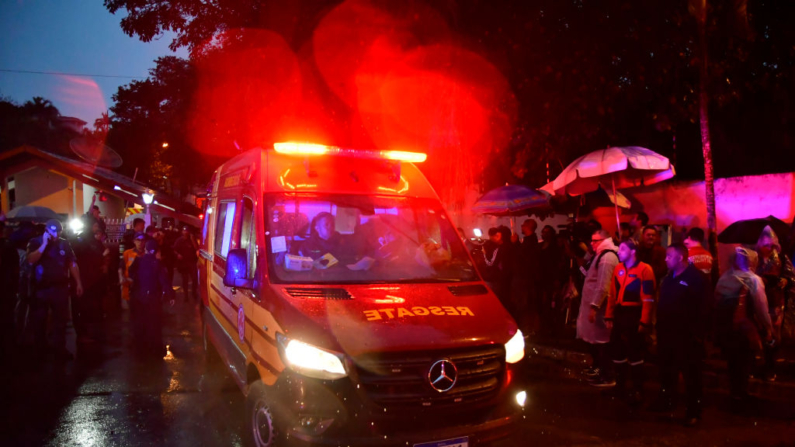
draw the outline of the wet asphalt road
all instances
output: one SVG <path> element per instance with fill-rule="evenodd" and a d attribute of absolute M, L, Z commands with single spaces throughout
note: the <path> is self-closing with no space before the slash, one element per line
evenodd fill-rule
<path fill-rule="evenodd" d="M 165 337 L 171 353 L 162 363 L 148 363 L 132 356 L 130 327 L 126 313 L 106 319 L 106 342 L 79 346 L 77 359 L 62 366 L 47 364 L 35 371 L 17 362 L 2 367 L 2 418 L 0 422 L 0 445 L 103 446 L 115 445 L 148 446 L 241 446 L 240 433 L 243 415 L 243 398 L 236 386 L 217 369 L 208 370 L 203 357 L 198 307 L 180 301 L 165 314 Z M 673 418 L 630 409 L 622 402 L 610 400 L 580 380 L 576 374 L 542 360 L 530 358 L 522 379 L 527 382 L 529 398 L 524 420 L 516 437 L 498 444 L 502 446 L 517 445 L 713 445 L 718 446 L 795 445 L 795 402 L 767 397 L 754 416 L 738 416 L 724 411 L 729 401 L 724 391 L 707 389 L 707 404 L 701 426 L 691 429 L 680 426 L 683 408 Z"/>

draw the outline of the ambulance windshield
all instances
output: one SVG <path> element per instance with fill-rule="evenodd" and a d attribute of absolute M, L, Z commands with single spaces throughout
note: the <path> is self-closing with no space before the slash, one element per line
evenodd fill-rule
<path fill-rule="evenodd" d="M 464 246 L 436 200 L 382 196 L 271 194 L 266 197 L 266 244 L 272 281 L 279 283 L 405 283 L 477 281 L 478 277 Z"/>

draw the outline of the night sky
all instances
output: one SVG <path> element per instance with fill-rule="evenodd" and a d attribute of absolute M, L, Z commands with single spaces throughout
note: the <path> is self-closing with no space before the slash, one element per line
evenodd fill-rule
<path fill-rule="evenodd" d="M 0 72 L 0 95 L 21 104 L 35 96 L 41 96 L 52 101 L 64 116 L 75 116 L 90 124 L 111 106 L 111 97 L 119 87 L 132 81 L 132 77 L 145 78 L 149 69 L 155 66 L 154 60 L 160 56 L 174 54 L 167 47 L 173 36 L 167 35 L 146 44 L 124 34 L 119 25 L 121 17 L 110 14 L 100 0 L 66 1 L 7 0 L 0 3 L 0 34 L 2 38 L 0 49 L 0 70 L 15 70 L 123 76 L 127 77 L 86 77 Z M 176 54 L 185 58 L 188 52 L 181 50 Z"/>

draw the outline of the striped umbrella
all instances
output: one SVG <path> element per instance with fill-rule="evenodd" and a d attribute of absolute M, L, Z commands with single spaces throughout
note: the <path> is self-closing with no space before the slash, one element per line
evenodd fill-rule
<path fill-rule="evenodd" d="M 473 206 L 472 211 L 479 213 L 502 216 L 527 214 L 530 211 L 550 208 L 549 200 L 551 195 L 543 191 L 531 189 L 520 185 L 508 185 L 491 190 L 483 195 Z"/>

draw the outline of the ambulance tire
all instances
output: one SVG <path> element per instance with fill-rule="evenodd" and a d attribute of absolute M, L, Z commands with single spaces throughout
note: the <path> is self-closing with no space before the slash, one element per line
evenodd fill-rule
<path fill-rule="evenodd" d="M 250 385 L 249 391 L 246 401 L 245 430 L 244 441 L 246 445 L 253 447 L 276 447 L 286 445 L 283 435 L 282 435 L 274 418 L 274 409 L 267 397 L 266 386 L 258 380 Z"/>
<path fill-rule="evenodd" d="M 209 365 L 217 365 L 221 363 L 221 358 L 217 350 L 210 339 L 208 332 L 208 327 L 206 323 L 202 323 L 203 343 L 203 348 L 205 356 L 205 362 Z"/>

